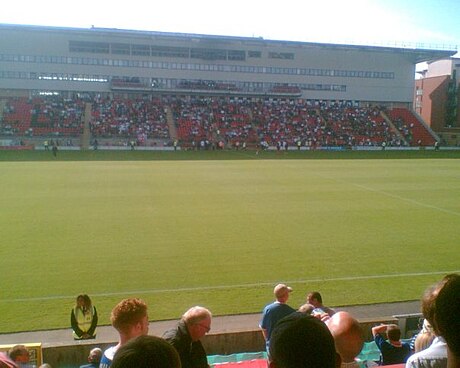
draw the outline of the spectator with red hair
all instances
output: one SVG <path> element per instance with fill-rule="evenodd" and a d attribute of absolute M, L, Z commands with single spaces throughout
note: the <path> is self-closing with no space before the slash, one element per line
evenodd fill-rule
<path fill-rule="evenodd" d="M 119 339 L 118 344 L 107 349 L 103 355 L 100 364 L 100 368 L 107 368 L 111 366 L 113 358 L 118 349 L 125 344 L 131 339 L 139 336 L 148 334 L 149 324 L 146 304 L 143 300 L 135 298 L 124 299 L 113 308 L 110 319 L 113 327 L 119 332 Z"/>

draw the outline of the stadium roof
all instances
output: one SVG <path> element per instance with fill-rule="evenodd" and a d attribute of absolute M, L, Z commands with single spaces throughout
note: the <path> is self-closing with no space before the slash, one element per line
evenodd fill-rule
<path fill-rule="evenodd" d="M 458 50 L 450 45 L 447 48 L 443 45 L 436 45 L 432 48 L 418 47 L 408 43 L 392 46 L 360 45 L 329 43 L 321 43 L 297 41 L 277 40 L 268 40 L 261 37 L 248 37 L 196 34 L 190 33 L 182 33 L 136 30 L 113 28 L 100 28 L 96 27 L 86 28 L 59 27 L 30 25 L 0 24 L 0 29 L 10 29 L 36 31 L 64 32 L 95 33 L 111 35 L 119 34 L 124 36 L 147 37 L 153 40 L 158 39 L 172 39 L 197 42 L 206 44 L 208 47 L 220 43 L 236 43 L 256 45 L 273 45 L 312 48 L 318 48 L 350 50 L 359 50 L 369 52 L 386 52 L 406 54 L 413 63 L 428 62 L 450 57 L 456 54 Z"/>

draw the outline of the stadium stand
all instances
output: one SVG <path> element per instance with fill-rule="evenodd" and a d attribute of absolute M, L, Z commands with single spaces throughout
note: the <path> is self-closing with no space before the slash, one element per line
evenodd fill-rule
<path fill-rule="evenodd" d="M 205 148 L 223 141 L 227 147 L 237 147 L 244 143 L 254 146 L 263 141 L 273 147 L 278 145 L 297 146 L 298 142 L 310 149 L 333 147 L 347 148 L 358 147 L 375 147 L 383 145 L 399 147 L 410 146 L 434 146 L 435 138 L 431 131 L 407 108 L 388 108 L 376 106 L 360 106 L 358 102 L 250 97 L 185 95 L 126 97 L 104 97 L 88 94 L 85 98 L 75 97 L 48 96 L 28 98 L 22 97 L 12 97 L 2 100 L 2 119 L 0 134 L 6 136 L 25 136 L 78 137 L 83 135 L 85 102 L 91 101 L 92 109 L 89 127 L 92 139 L 127 140 L 135 139 L 138 145 L 148 145 L 148 141 L 153 139 L 168 142 L 177 138 L 181 147 L 199 147 L 201 141 L 206 142 Z M 168 122 L 168 108 L 172 112 Z"/>
<path fill-rule="evenodd" d="M 136 140 L 139 145 L 154 145 L 151 140 L 180 141 L 178 146 L 209 141 L 210 147 L 217 139 L 228 147 L 238 147 L 238 143 L 251 146 L 265 142 L 272 147 L 281 142 L 288 148 L 300 143 L 310 148 L 333 147 L 376 147 L 384 143 L 388 146 L 432 146 L 436 137 L 410 110 L 414 97 L 406 91 L 413 89 L 413 70 L 417 63 L 446 58 L 455 54 L 458 50 L 323 44 L 307 42 L 267 40 L 262 38 L 189 34 L 101 28 L 82 29 L 74 28 L 0 24 L 0 62 L 3 67 L 0 72 L 0 135 L 18 141 L 17 137 L 82 137 L 81 147 L 89 148 L 88 139 L 107 140 Z M 84 103 L 93 103 L 91 123 L 84 112 Z M 386 106 L 387 112 L 376 106 Z"/>

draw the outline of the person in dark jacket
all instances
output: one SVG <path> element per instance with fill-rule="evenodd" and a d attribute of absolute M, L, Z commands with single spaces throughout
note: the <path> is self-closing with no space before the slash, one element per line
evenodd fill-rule
<path fill-rule="evenodd" d="M 210 331 L 212 315 L 208 309 L 199 306 L 195 306 L 186 311 L 175 328 L 169 330 L 164 333 L 163 338 L 173 346 L 178 352 L 181 362 L 182 368 L 207 368 L 208 364 L 205 350 L 200 341 L 200 339 Z"/>

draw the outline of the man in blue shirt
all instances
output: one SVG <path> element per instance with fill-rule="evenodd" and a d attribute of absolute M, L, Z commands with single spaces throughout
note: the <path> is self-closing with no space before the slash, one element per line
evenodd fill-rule
<path fill-rule="evenodd" d="M 398 326 L 393 324 L 387 325 L 383 324 L 372 328 L 372 333 L 377 346 L 381 352 L 382 356 L 382 365 L 400 364 L 405 363 L 411 354 L 410 344 L 400 341 L 401 332 Z M 388 342 L 381 333 L 387 332 Z"/>
<path fill-rule="evenodd" d="M 272 303 L 268 305 L 264 308 L 262 318 L 260 322 L 260 327 L 262 331 L 264 338 L 266 342 L 266 347 L 268 353 L 271 334 L 277 322 L 291 313 L 295 312 L 295 309 L 286 304 L 289 298 L 290 291 L 291 293 L 293 289 L 284 284 L 277 284 L 274 289 L 274 293 L 276 300 Z"/>

